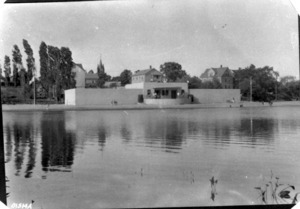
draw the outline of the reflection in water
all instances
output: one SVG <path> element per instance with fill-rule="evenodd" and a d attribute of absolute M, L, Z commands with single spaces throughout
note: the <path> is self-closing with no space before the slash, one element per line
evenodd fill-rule
<path fill-rule="evenodd" d="M 35 166 L 36 161 L 37 149 L 33 135 L 33 128 L 32 123 L 29 129 L 29 127 L 28 127 L 30 124 L 27 125 L 30 134 L 28 137 L 29 148 L 28 155 L 28 160 L 27 167 L 25 173 L 25 178 L 30 178 L 32 174 L 32 171 Z"/>
<path fill-rule="evenodd" d="M 102 126 L 98 128 L 98 143 L 100 147 L 100 151 L 103 151 L 105 146 L 107 134 L 106 131 L 106 129 Z"/>
<path fill-rule="evenodd" d="M 162 150 L 166 152 L 172 152 L 176 153 L 180 152 L 185 141 L 192 137 L 200 141 L 205 144 L 211 144 L 213 147 L 226 146 L 232 143 L 245 143 L 249 145 L 253 148 L 261 144 L 268 145 L 274 141 L 274 136 L 278 131 L 278 121 L 273 118 L 243 117 L 238 114 L 233 118 L 220 117 L 213 116 L 209 118 L 202 111 L 200 115 L 193 115 L 188 119 L 183 115 L 176 113 L 153 114 L 143 113 L 146 116 L 135 118 L 132 120 L 128 117 L 121 119 L 119 114 L 108 115 L 101 114 L 101 119 L 93 123 L 94 119 L 90 113 L 84 120 L 84 124 L 80 122 L 79 118 L 83 118 L 84 112 L 41 112 L 40 124 L 41 144 L 41 162 L 43 171 L 69 171 L 73 163 L 76 143 L 83 143 L 96 135 L 101 152 L 103 151 L 108 139 L 112 135 L 108 133 L 110 129 L 114 130 L 114 126 L 119 129 L 120 136 L 125 144 L 134 143 L 139 146 L 143 146 Z M 36 163 L 37 146 L 34 134 L 33 118 L 20 122 L 14 119 L 12 123 L 7 123 L 5 129 L 6 151 L 6 162 L 10 162 L 12 157 L 13 152 L 14 156 L 15 175 L 19 176 L 26 159 L 25 177 L 30 178 Z M 131 142 L 137 135 L 139 142 Z M 86 134 L 77 134 L 80 131 Z M 113 136 L 118 133 L 113 131 Z M 144 140 L 143 145 L 140 140 Z"/>
<path fill-rule="evenodd" d="M 6 141 L 6 150 L 5 148 L 6 154 L 5 156 L 6 162 L 10 162 L 11 160 L 13 146 L 12 143 L 11 131 L 10 126 L 7 126 L 5 131 Z"/>
<path fill-rule="evenodd" d="M 186 130 L 185 132 L 181 132 L 182 129 L 184 124 L 181 122 L 173 120 L 174 121 L 169 121 L 163 130 L 164 134 L 165 141 L 165 145 L 166 149 L 181 149 L 182 143 L 186 136 L 182 134 L 186 133 Z"/>
<path fill-rule="evenodd" d="M 159 144 L 164 151 L 169 152 L 178 152 L 175 150 L 181 149 L 182 144 L 186 137 L 186 122 L 184 121 L 178 120 L 174 120 L 174 118 L 163 117 L 154 119 L 154 118 L 150 117 L 145 126 L 144 124 L 144 131 L 146 143 L 151 147 L 155 147 Z"/>
<path fill-rule="evenodd" d="M 216 147 L 227 145 L 231 144 L 230 143 L 231 136 L 232 132 L 232 127 L 234 127 L 235 123 L 235 121 L 229 122 L 230 121 L 214 120 L 213 121 L 209 121 L 209 123 L 202 122 L 198 125 L 200 129 L 201 133 L 204 138 L 204 143 L 207 143 L 212 144 Z"/>
<path fill-rule="evenodd" d="M 228 191 L 235 191 L 252 200 L 252 193 L 256 199 L 256 193 L 251 190 L 258 182 L 262 173 L 270 168 L 279 171 L 289 171 L 279 175 L 286 179 L 291 178 L 294 182 L 299 183 L 299 168 L 295 165 L 300 156 L 296 150 L 299 145 L 299 115 L 292 120 L 283 113 L 279 118 L 275 118 L 274 109 L 261 109 L 262 114 L 251 112 L 247 108 L 239 109 L 231 108 L 230 110 L 220 109 L 190 110 L 174 110 L 128 111 L 128 115 L 120 111 L 80 111 L 25 113 L 6 113 L 4 118 L 5 153 L 8 170 L 13 177 L 10 182 L 13 198 L 17 199 L 13 192 L 21 195 L 25 194 L 26 198 L 37 197 L 45 206 L 62 205 L 71 202 L 79 207 L 87 202 L 92 203 L 91 207 L 119 207 L 126 202 L 128 207 L 134 206 L 139 207 L 147 206 L 152 207 L 168 206 L 174 202 L 173 206 L 219 204 L 248 204 L 250 201 L 239 199 Z M 40 187 L 15 189 L 22 178 L 28 178 L 26 182 Z M 290 135 L 288 143 L 280 138 L 287 130 Z M 54 177 L 37 182 L 36 176 L 48 177 Z M 47 199 L 49 193 L 56 199 L 57 203 Z M 60 198 L 61 188 L 67 197 Z M 216 179 L 220 180 L 218 184 L 218 196 L 216 188 Z M 212 181 L 214 185 L 209 185 L 209 180 L 213 176 Z M 80 184 L 81 190 L 76 190 Z"/>
<path fill-rule="evenodd" d="M 65 130 L 64 112 L 56 113 L 56 114 L 44 112 L 39 120 L 40 124 L 40 130 L 35 130 L 34 125 L 34 119 L 35 115 L 29 114 L 22 117 L 18 120 L 13 118 L 13 120 L 5 125 L 6 162 L 10 162 L 13 154 L 13 158 L 15 169 L 15 175 L 19 176 L 23 168 L 24 168 L 25 178 L 30 178 L 36 165 L 36 160 L 38 148 L 37 145 L 37 136 L 33 133 L 41 133 L 41 162 L 43 171 L 64 171 L 59 167 L 70 168 L 73 163 L 74 157 L 74 145 L 76 140 L 74 133 Z M 26 167 L 23 167 L 26 164 Z"/>
<path fill-rule="evenodd" d="M 36 149 L 35 146 L 33 138 L 33 126 L 31 122 L 27 122 L 25 125 L 17 123 L 14 123 L 13 128 L 14 141 L 15 147 L 14 152 L 15 150 L 15 159 L 16 173 L 17 177 L 20 173 L 21 168 L 22 170 L 22 165 L 24 161 L 26 149 L 29 147 L 28 156 L 28 160 L 27 167 L 25 173 L 25 177 L 27 178 L 31 177 L 31 175 L 32 171 L 35 166 Z"/>
<path fill-rule="evenodd" d="M 19 176 L 23 165 L 26 158 L 26 153 L 28 149 L 27 157 L 28 161 L 25 171 L 25 178 L 29 178 L 32 174 L 32 170 L 33 170 L 35 166 L 36 152 L 37 150 L 33 134 L 34 130 L 33 126 L 32 121 L 29 120 L 25 123 L 15 120 L 12 125 L 10 124 L 6 126 L 6 130 L 5 134 L 6 138 L 6 162 L 10 162 L 12 157 L 12 153 L 14 152 L 14 163 L 16 172 L 15 173 L 16 176 Z"/>
<path fill-rule="evenodd" d="M 197 135 L 202 138 L 203 142 L 206 144 L 211 144 L 216 148 L 220 146 L 225 147 L 231 144 L 239 144 L 252 145 L 251 147 L 255 148 L 256 145 L 269 145 L 274 142 L 274 137 L 278 132 L 278 122 L 271 118 L 255 118 L 249 117 L 243 118 L 238 117 L 234 119 L 225 119 L 221 120 L 217 118 L 206 121 L 188 121 L 189 135 Z"/>
<path fill-rule="evenodd" d="M 199 111 L 199 115 L 191 115 L 187 120 L 186 116 L 175 113 L 160 115 L 147 115 L 146 119 L 141 120 L 136 124 L 142 124 L 142 128 L 144 131 L 142 138 L 144 138 L 147 144 L 147 146 L 157 148 L 159 145 L 164 151 L 171 152 L 182 149 L 183 144 L 191 137 L 197 140 L 201 140 L 205 144 L 211 144 L 214 148 L 225 147 L 231 144 L 237 144 L 244 143 L 242 144 L 252 145 L 256 143 L 268 145 L 274 141 L 274 135 L 278 133 L 278 122 L 273 118 L 260 118 L 244 117 L 237 111 L 233 117 L 231 114 L 220 116 L 217 114 L 208 116 L 206 113 Z M 123 125 L 122 134 L 123 138 L 128 137 L 132 130 L 127 127 L 128 126 Z"/>
<path fill-rule="evenodd" d="M 74 147 L 76 140 L 75 133 L 66 131 L 65 125 L 65 121 L 64 112 L 53 113 L 49 112 L 44 112 L 42 118 L 41 126 L 42 154 L 42 161 L 43 171 L 63 171 L 59 168 L 61 167 L 70 169 L 73 163 L 74 157 Z"/>
<path fill-rule="evenodd" d="M 14 151 L 14 155 L 16 172 L 15 175 L 19 176 L 20 174 L 20 170 L 21 170 L 24 158 L 26 142 L 25 144 L 24 140 L 26 140 L 24 132 L 25 132 L 25 127 L 20 125 L 16 123 L 15 122 L 13 126 L 14 144 L 15 146 Z M 24 133 L 24 138 L 23 136 Z"/>
<path fill-rule="evenodd" d="M 242 137 L 246 138 L 249 143 L 254 147 L 257 145 L 262 144 L 269 145 L 274 142 L 274 135 L 278 133 L 278 121 L 275 120 L 271 118 L 254 118 L 250 117 L 252 118 L 242 118 L 241 121 L 241 125 L 239 130 L 238 130 L 241 136 Z"/>
<path fill-rule="evenodd" d="M 129 143 L 131 141 L 132 137 L 132 132 L 131 132 L 126 124 L 123 124 L 120 130 L 120 133 L 122 137 L 123 138 L 125 143 Z"/>

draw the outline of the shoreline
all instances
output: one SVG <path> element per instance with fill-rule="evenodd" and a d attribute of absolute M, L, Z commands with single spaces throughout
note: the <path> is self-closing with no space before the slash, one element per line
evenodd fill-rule
<path fill-rule="evenodd" d="M 267 103 L 262 104 L 261 102 L 250 102 L 228 103 L 220 103 L 198 104 L 170 105 L 163 106 L 153 105 L 138 104 L 124 105 L 96 105 L 74 106 L 61 104 L 43 105 L 38 104 L 36 105 L 24 104 L 10 105 L 2 104 L 2 112 L 17 111 L 69 111 L 92 110 L 140 110 L 163 109 L 195 109 L 218 108 L 236 108 L 259 107 L 270 107 L 293 106 L 300 106 L 300 101 L 282 101 L 284 102 L 278 101 L 280 102 L 274 102 L 272 106 Z"/>

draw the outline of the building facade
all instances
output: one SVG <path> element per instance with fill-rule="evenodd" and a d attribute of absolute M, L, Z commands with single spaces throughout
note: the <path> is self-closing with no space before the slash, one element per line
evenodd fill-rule
<path fill-rule="evenodd" d="M 86 74 L 85 77 L 85 88 L 97 88 L 97 85 L 99 78 L 98 74 L 92 73 L 94 72 L 90 72 Z"/>
<path fill-rule="evenodd" d="M 104 83 L 104 87 L 107 88 L 117 88 L 121 87 L 121 82 L 119 81 L 107 81 Z"/>
<path fill-rule="evenodd" d="M 204 73 L 201 74 L 200 78 L 202 82 L 214 81 L 213 80 L 213 79 L 217 79 L 221 84 L 223 89 L 233 89 L 234 85 L 234 76 L 233 71 L 228 68 L 229 67 L 223 67 L 222 65 L 218 68 L 212 68 L 206 69 Z"/>
<path fill-rule="evenodd" d="M 136 73 L 132 75 L 132 83 L 150 82 L 163 82 L 163 74 L 150 66 L 150 69 L 144 70 L 139 70 L 135 72 Z"/>
<path fill-rule="evenodd" d="M 240 89 L 188 89 L 188 84 L 184 82 L 172 82 L 168 83 L 163 80 L 163 75 L 157 70 L 151 68 L 147 70 L 137 71 L 132 77 L 132 83 L 122 88 L 103 88 L 105 89 L 85 88 L 71 89 L 65 91 L 65 104 L 68 105 L 115 105 L 128 105 L 142 103 L 149 105 L 156 105 L 160 106 L 167 105 L 174 105 L 196 103 L 226 103 L 229 101 L 239 102 L 240 93 Z M 206 80 L 213 79 L 215 75 L 222 82 L 225 88 L 230 88 L 228 77 L 231 77 L 231 72 L 225 69 L 223 73 L 216 71 L 212 68 L 205 72 L 211 76 Z"/>
<path fill-rule="evenodd" d="M 82 64 L 79 64 L 73 63 L 72 72 L 73 74 L 74 72 L 75 76 L 74 78 L 76 82 L 76 88 L 85 88 L 85 78 L 86 72 L 83 68 Z"/>
<path fill-rule="evenodd" d="M 72 72 L 75 74 L 76 88 L 97 88 L 98 86 L 99 75 L 92 70 L 90 70 L 87 74 L 87 71 L 83 68 L 82 64 L 79 64 L 73 63 Z M 120 82 L 105 82 L 104 87 L 107 88 L 113 88 L 118 87 L 120 86 Z M 100 59 L 100 64 L 98 65 L 97 69 L 99 72 L 104 72 L 104 65 L 103 65 L 101 60 Z"/>
<path fill-rule="evenodd" d="M 149 104 L 169 104 L 167 105 L 176 104 L 180 104 L 189 103 L 188 92 L 188 84 L 183 82 L 171 82 L 173 83 L 164 82 L 163 74 L 150 66 L 150 69 L 146 70 L 137 71 L 132 77 L 132 83 L 125 86 L 125 89 L 141 89 L 144 100 L 144 103 Z"/>

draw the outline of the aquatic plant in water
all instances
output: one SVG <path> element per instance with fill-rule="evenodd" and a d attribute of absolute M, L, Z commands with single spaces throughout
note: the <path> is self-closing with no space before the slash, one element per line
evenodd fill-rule
<path fill-rule="evenodd" d="M 295 191 L 295 186 L 288 184 L 283 184 L 279 182 L 279 177 L 273 177 L 273 173 L 271 170 L 271 174 L 270 179 L 267 183 L 262 186 L 254 188 L 259 191 L 260 195 L 259 197 L 264 204 L 273 204 L 288 203 L 295 204 L 299 201 L 298 200 L 297 198 L 300 193 Z"/>
<path fill-rule="evenodd" d="M 217 179 L 214 179 L 214 175 L 210 180 L 211 186 L 211 199 L 214 201 L 217 194 L 216 187 L 216 183 L 217 185 L 218 181 Z"/>

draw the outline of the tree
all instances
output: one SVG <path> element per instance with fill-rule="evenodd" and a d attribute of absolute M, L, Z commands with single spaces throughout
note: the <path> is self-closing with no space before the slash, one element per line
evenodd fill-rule
<path fill-rule="evenodd" d="M 251 97 L 250 96 L 250 80 L 252 80 L 252 97 L 254 101 L 269 101 L 275 99 L 277 90 L 278 84 L 277 78 L 279 77 L 279 73 L 275 71 L 274 71 L 272 67 L 266 66 L 262 68 L 256 68 L 255 65 L 251 64 L 250 66 L 243 69 L 240 69 L 235 72 L 235 75 L 236 83 L 241 90 L 242 98 L 246 99 Z"/>
<path fill-rule="evenodd" d="M 109 88 L 117 88 L 118 87 L 117 83 L 111 83 L 109 86 Z"/>
<path fill-rule="evenodd" d="M 43 41 L 40 46 L 40 52 L 39 50 L 40 57 L 40 61 L 41 71 L 40 69 L 41 77 L 41 82 L 43 86 L 47 93 L 47 97 L 49 98 L 52 96 L 58 102 L 61 98 L 62 92 L 67 89 L 74 88 L 76 87 L 75 75 L 72 71 L 73 63 L 72 54 L 71 50 L 67 47 L 61 47 L 61 50 L 57 47 L 48 45 L 48 47 Z"/>
<path fill-rule="evenodd" d="M 2 74 L 3 72 L 1 62 L 0 65 L 0 80 L 2 85 L 2 79 L 5 83 L 5 79 L 3 75 Z"/>
<path fill-rule="evenodd" d="M 114 76 L 116 77 L 112 77 L 111 80 L 112 81 L 120 81 L 120 76 Z"/>
<path fill-rule="evenodd" d="M 191 76 L 187 74 L 185 75 L 180 78 L 176 79 L 176 82 L 182 82 L 186 83 L 189 82 L 190 78 L 191 80 Z"/>
<path fill-rule="evenodd" d="M 5 55 L 4 62 L 4 67 L 5 81 L 5 85 L 6 87 L 9 86 L 10 80 L 11 69 L 11 65 L 9 56 Z"/>
<path fill-rule="evenodd" d="M 111 80 L 111 76 L 105 73 L 105 68 L 103 64 L 101 59 L 100 58 L 100 62 L 97 66 L 97 70 L 98 78 L 97 85 L 99 88 L 103 88 L 104 85 L 106 81 L 110 81 Z"/>
<path fill-rule="evenodd" d="M 189 89 L 198 89 L 202 87 L 202 82 L 199 77 L 193 76 L 193 77 L 189 79 L 189 84 L 188 82 L 189 86 Z"/>
<path fill-rule="evenodd" d="M 35 69 L 35 60 L 33 56 L 33 51 L 27 40 L 23 39 L 23 44 L 25 51 L 25 52 L 27 55 L 27 60 L 26 58 L 27 66 L 27 82 L 25 83 L 29 83 L 32 80 Z"/>
<path fill-rule="evenodd" d="M 75 88 L 76 84 L 75 78 L 75 74 L 73 73 L 72 72 L 73 61 L 72 57 L 72 53 L 69 48 L 65 47 L 61 47 L 60 51 L 61 55 L 61 61 L 60 68 L 62 76 L 62 89 L 65 90 L 73 88 Z"/>
<path fill-rule="evenodd" d="M 278 86 L 278 99 L 281 100 L 286 100 L 288 101 L 297 99 L 298 100 L 299 98 L 300 82 L 296 80 L 297 79 L 293 76 L 286 76 L 282 78 Z"/>
<path fill-rule="evenodd" d="M 194 76 L 192 77 L 189 75 L 188 74 L 184 75 L 182 78 L 175 80 L 178 82 L 183 82 L 188 83 L 188 88 L 191 89 L 197 89 L 202 88 L 202 82 L 199 77 Z"/>
<path fill-rule="evenodd" d="M 130 84 L 131 83 L 132 73 L 130 70 L 125 69 L 122 73 L 121 71 L 120 77 L 121 85 L 124 86 L 127 84 Z"/>
<path fill-rule="evenodd" d="M 168 82 L 175 82 L 179 80 L 185 76 L 186 75 L 187 75 L 185 71 L 183 70 L 181 65 L 175 62 L 167 62 L 161 65 L 160 66 L 160 72 L 163 73 Z"/>
<path fill-rule="evenodd" d="M 41 84 L 44 89 L 46 93 L 46 95 L 49 99 L 49 91 L 51 84 L 51 83 L 48 76 L 49 72 L 49 62 L 48 51 L 48 47 L 45 42 L 41 42 L 39 50 L 40 62 L 40 78 Z"/>
<path fill-rule="evenodd" d="M 20 80 L 20 85 L 21 87 L 25 87 L 25 85 L 27 81 L 27 74 L 25 69 L 23 68 L 21 68 L 19 72 L 19 76 L 18 76 Z"/>
<path fill-rule="evenodd" d="M 280 79 L 280 83 L 284 85 L 288 83 L 296 81 L 296 77 L 294 76 L 285 76 Z"/>
<path fill-rule="evenodd" d="M 113 78 L 109 75 L 105 73 L 105 81 L 111 81 L 111 78 Z"/>
<path fill-rule="evenodd" d="M 110 81 L 111 80 L 111 76 L 107 74 L 103 71 L 99 71 L 98 75 L 97 86 L 97 87 L 102 88 L 103 88 L 104 85 L 106 81 Z"/>
<path fill-rule="evenodd" d="M 60 50 L 58 47 L 48 45 L 48 57 L 49 65 L 48 74 L 48 78 L 50 86 L 49 92 L 51 93 L 56 102 L 59 100 L 61 93 L 63 80 L 62 75 L 62 70 L 61 72 L 60 67 L 62 60 Z"/>
<path fill-rule="evenodd" d="M 100 71 L 98 74 L 97 87 L 99 88 L 103 88 L 104 87 L 106 75 L 104 71 Z"/>
<path fill-rule="evenodd" d="M 269 101 L 274 100 L 277 96 L 277 87 L 278 83 L 277 79 L 279 75 L 276 71 L 274 71 L 272 67 L 266 66 L 262 68 L 258 68 L 254 70 L 255 72 L 253 79 L 253 100 L 256 101 Z"/>
<path fill-rule="evenodd" d="M 15 87 L 19 85 L 20 85 L 19 74 L 19 70 L 23 69 L 22 68 L 22 56 L 18 46 L 16 45 L 13 46 L 12 54 L 13 60 L 12 58 L 13 62 L 13 83 Z"/>
<path fill-rule="evenodd" d="M 213 78 L 213 80 L 212 81 L 208 81 L 201 83 L 201 88 L 204 89 L 221 89 L 223 88 L 221 83 L 217 78 Z"/>

